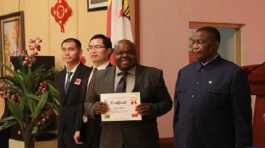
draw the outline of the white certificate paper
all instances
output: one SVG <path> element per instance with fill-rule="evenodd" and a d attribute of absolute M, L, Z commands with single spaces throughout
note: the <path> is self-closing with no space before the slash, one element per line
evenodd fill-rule
<path fill-rule="evenodd" d="M 129 121 L 142 120 L 142 116 L 137 112 L 134 110 L 136 110 L 136 106 L 140 104 L 140 92 L 135 92 L 131 93 L 111 93 L 101 94 L 100 97 L 100 101 L 103 102 L 107 103 L 109 110 L 107 113 L 101 115 L 101 121 Z"/>

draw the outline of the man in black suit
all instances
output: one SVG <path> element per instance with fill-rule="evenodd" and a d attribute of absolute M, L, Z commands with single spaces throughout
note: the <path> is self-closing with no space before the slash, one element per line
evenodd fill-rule
<path fill-rule="evenodd" d="M 80 112 L 82 112 L 82 106 L 84 101 L 86 90 L 87 83 L 89 75 L 92 69 L 80 63 L 80 57 L 82 53 L 81 44 L 79 40 L 72 38 L 68 38 L 63 41 L 61 45 L 62 52 L 64 61 L 66 65 L 65 64 L 65 69 L 58 73 L 56 77 L 56 85 L 59 90 L 61 98 L 61 105 L 59 111 L 59 117 L 58 148 L 75 148 L 82 147 L 82 145 L 79 145 L 74 142 L 74 138 L 73 136 L 75 131 L 80 128 L 81 123 L 81 118 L 79 115 Z"/>
<path fill-rule="evenodd" d="M 85 105 L 85 113 L 92 118 L 97 118 L 108 111 L 108 104 L 99 101 L 99 95 L 103 93 L 128 92 L 140 92 L 141 98 L 141 104 L 136 107 L 136 111 L 144 117 L 141 121 L 125 121 L 101 122 L 101 127 L 100 148 L 159 148 L 159 137 L 156 120 L 158 116 L 160 116 L 168 112 L 172 106 L 172 102 L 164 82 L 162 71 L 155 68 L 143 66 L 143 65 L 136 64 L 136 49 L 135 44 L 128 40 L 120 40 L 118 43 L 114 52 L 115 53 L 117 66 L 114 66 L 103 71 L 97 71 L 94 78 L 92 80 L 93 89 L 88 94 Z"/>
<path fill-rule="evenodd" d="M 252 146 L 251 104 L 250 91 L 245 73 L 240 68 L 240 67 L 222 58 L 216 53 L 220 42 L 220 33 L 215 27 L 202 27 L 197 30 L 191 40 L 191 47 L 196 56 L 197 56 L 198 62 L 186 66 L 179 71 L 175 92 L 175 103 L 174 126 L 174 140 L 176 148 L 246 148 Z"/>
<path fill-rule="evenodd" d="M 87 87 L 89 89 L 91 89 L 90 81 L 95 72 L 96 71 L 105 69 L 112 66 L 110 63 L 110 57 L 112 53 L 112 44 L 110 38 L 109 38 L 102 34 L 96 34 L 90 39 L 89 44 L 87 49 L 88 53 L 93 65 L 93 69 L 89 77 Z M 99 146 L 100 126 L 100 122 L 97 120 L 92 119 L 85 116 L 83 116 L 83 128 L 79 130 L 76 131 L 74 137 L 76 143 L 79 144 L 82 142 L 86 143 L 87 147 L 88 148 L 98 148 Z M 79 113 L 82 114 L 84 113 Z"/>

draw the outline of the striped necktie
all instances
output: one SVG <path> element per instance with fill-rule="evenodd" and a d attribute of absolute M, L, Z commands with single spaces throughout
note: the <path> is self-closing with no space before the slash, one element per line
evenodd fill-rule
<path fill-rule="evenodd" d="M 126 92 L 126 81 L 128 73 L 129 72 L 122 72 L 118 73 L 118 76 L 122 76 L 118 83 L 117 87 L 116 88 L 116 92 Z"/>

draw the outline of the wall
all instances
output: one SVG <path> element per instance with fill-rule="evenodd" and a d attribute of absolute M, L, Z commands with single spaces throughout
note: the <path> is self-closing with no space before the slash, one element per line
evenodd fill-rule
<path fill-rule="evenodd" d="M 72 9 L 72 16 L 68 20 L 65 25 L 65 32 L 61 34 L 59 25 L 57 24 L 51 14 L 51 7 L 54 6 L 57 0 L 1 0 L 0 5 L 0 15 L 4 15 L 10 13 L 18 11 L 24 11 L 25 19 L 25 30 L 26 42 L 27 44 L 30 38 L 39 37 L 44 41 L 42 45 L 42 49 L 41 55 L 51 55 L 55 56 L 56 60 L 56 66 L 62 68 L 63 64 L 61 56 L 60 44 L 62 40 L 68 37 L 74 37 L 79 38 L 82 43 L 85 55 L 88 55 L 86 50 L 89 38 L 96 33 L 105 33 L 106 14 L 105 11 L 93 11 L 87 12 L 87 0 L 66 0 Z M 87 64 L 91 64 L 88 56 L 86 56 Z"/>
<path fill-rule="evenodd" d="M 263 43 L 265 31 L 264 27 L 265 25 L 265 20 L 262 19 L 265 13 L 264 4 L 265 6 L 265 1 L 257 0 L 252 1 L 230 0 L 184 0 L 171 0 L 155 1 L 139 0 L 140 6 L 140 50 L 141 48 L 140 59 L 141 63 L 148 65 L 155 66 L 163 69 L 166 82 L 172 96 L 173 96 L 174 85 L 178 69 L 182 67 L 188 63 L 188 56 L 187 52 L 188 46 L 188 38 L 189 34 L 188 29 L 188 25 L 189 21 L 216 22 L 238 23 L 242 23 L 246 25 L 242 28 L 242 65 L 261 63 L 265 60 L 265 46 Z M 159 119 L 159 129 L 161 137 L 173 137 L 172 128 L 172 112 L 171 112 L 165 116 L 164 116 Z"/>

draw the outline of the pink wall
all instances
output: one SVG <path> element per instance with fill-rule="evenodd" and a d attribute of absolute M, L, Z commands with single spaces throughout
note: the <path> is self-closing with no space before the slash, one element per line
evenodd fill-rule
<path fill-rule="evenodd" d="M 242 23 L 246 25 L 242 29 L 242 62 L 244 65 L 251 64 L 260 63 L 265 60 L 265 46 L 263 43 L 265 31 L 265 21 L 263 18 L 265 14 L 265 1 L 259 0 L 248 1 L 236 0 L 200 0 L 202 1 L 194 0 L 187 0 L 183 1 L 179 0 L 171 0 L 155 1 L 139 0 L 140 6 L 140 62 L 145 65 L 154 66 L 163 69 L 167 85 L 172 97 L 174 93 L 174 85 L 178 69 L 182 67 L 188 63 L 188 25 L 189 21 L 219 22 L 234 23 Z M 173 137 L 172 128 L 172 111 L 159 119 L 159 125 L 160 137 Z"/>

